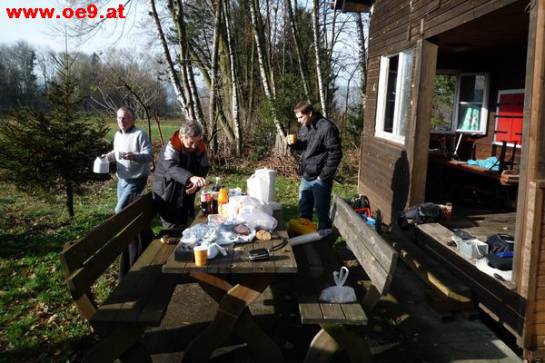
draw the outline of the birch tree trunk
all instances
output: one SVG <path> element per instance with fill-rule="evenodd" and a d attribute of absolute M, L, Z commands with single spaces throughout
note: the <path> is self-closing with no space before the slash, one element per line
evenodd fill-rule
<path fill-rule="evenodd" d="M 253 115 L 254 93 L 254 75 L 255 53 L 255 43 L 252 41 L 251 46 L 250 58 L 249 60 L 247 77 L 248 91 L 248 104 L 246 122 L 246 127 L 251 122 Z"/>
<path fill-rule="evenodd" d="M 211 138 L 211 147 L 214 152 L 217 152 L 217 148 L 218 144 L 217 139 L 217 125 L 216 110 L 217 104 L 216 99 L 217 95 L 218 71 L 218 62 L 219 34 L 221 21 L 221 5 L 222 0 L 216 0 L 214 7 L 214 26 L 213 43 L 210 76 L 209 108 L 209 118 L 210 130 L 209 134 Z"/>
<path fill-rule="evenodd" d="M 211 139 L 217 132 L 217 123 L 218 121 L 228 140 L 233 145 L 235 141 L 234 133 L 227 119 L 223 110 L 223 106 L 221 100 L 221 95 L 217 92 L 219 88 L 219 82 L 216 82 L 217 86 L 215 87 L 216 91 L 216 104 L 214 118 L 211 122 Z M 209 75 L 209 69 L 205 65 L 205 64 L 193 50 L 192 48 L 192 54 L 199 69 L 206 83 L 207 86 L 211 91 L 212 87 L 211 75 Z M 216 75 L 216 81 L 219 79 Z M 211 73 L 211 67 L 210 70 Z"/>
<path fill-rule="evenodd" d="M 175 92 L 176 98 L 186 118 L 190 119 L 190 114 L 183 88 L 168 47 L 166 38 L 157 11 L 155 0 L 149 0 L 150 14 L 154 21 L 159 40 L 160 41 L 166 63 L 166 67 L 169 78 Z"/>
<path fill-rule="evenodd" d="M 231 100 L 231 110 L 233 125 L 233 129 L 235 137 L 235 151 L 237 157 L 241 155 L 242 143 L 240 129 L 239 104 L 237 88 L 238 80 L 236 69 L 237 64 L 236 62 L 234 40 L 232 36 L 232 28 L 230 10 L 229 0 L 223 2 L 224 12 L 225 24 L 230 65 Z"/>
<path fill-rule="evenodd" d="M 169 7 L 173 19 L 175 23 L 178 37 L 178 44 L 180 48 L 180 60 L 185 93 L 189 104 L 189 108 L 192 116 L 191 120 L 197 121 L 202 125 L 204 125 L 204 119 L 197 88 L 195 83 L 191 58 L 189 41 L 188 40 L 186 30 L 186 25 L 184 19 L 184 13 L 182 0 L 176 0 L 176 6 L 174 6 L 173 1 L 169 0 Z"/>
<path fill-rule="evenodd" d="M 366 101 L 365 100 L 367 81 L 367 70 L 368 58 L 367 49 L 365 45 L 365 39 L 363 22 L 362 15 L 358 13 L 359 14 L 355 14 L 357 29 L 359 49 L 360 75 L 360 89 L 362 101 Z"/>
<path fill-rule="evenodd" d="M 271 90 L 270 80 L 268 76 L 270 68 L 266 62 L 267 56 L 263 38 L 263 34 L 261 30 L 261 16 L 259 12 L 259 5 L 258 0 L 252 0 L 251 2 L 250 11 L 252 24 L 256 47 L 261 78 L 264 89 L 265 95 L 269 104 L 271 111 L 274 124 L 277 130 L 277 134 L 285 141 L 282 142 L 286 143 L 286 133 L 283 126 L 278 119 L 278 114 L 275 102 L 275 98 Z"/>
<path fill-rule="evenodd" d="M 294 15 L 292 5 L 292 0 L 287 0 L 287 6 L 289 21 L 291 27 L 293 38 L 295 45 L 296 54 L 299 73 L 301 78 L 306 99 L 310 102 L 311 101 L 310 92 L 310 83 L 302 56 L 302 47 L 297 24 Z"/>
<path fill-rule="evenodd" d="M 326 97 L 324 85 L 324 79 L 322 73 L 322 64 L 320 56 L 320 47 L 319 24 L 319 0 L 313 0 L 313 5 L 312 24 L 313 32 L 314 48 L 316 69 L 318 85 L 318 90 L 320 101 L 321 111 L 324 117 L 327 117 L 326 101 Z"/>

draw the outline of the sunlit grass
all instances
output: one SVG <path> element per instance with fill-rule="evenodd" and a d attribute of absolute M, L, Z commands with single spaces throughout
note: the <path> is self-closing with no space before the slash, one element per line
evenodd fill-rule
<path fill-rule="evenodd" d="M 159 127 L 156 122 L 152 120 L 151 127 L 151 140 L 154 145 L 160 145 L 164 142 L 168 141 L 173 134 L 179 129 L 182 124 L 181 121 L 173 119 L 169 119 L 165 120 L 161 120 Z M 114 136 L 118 129 L 115 119 L 112 119 L 108 124 L 110 130 L 106 136 L 106 140 L 110 142 L 113 141 Z M 138 119 L 136 122 L 136 126 L 144 131 L 148 134 L 150 133 L 148 125 L 147 120 Z M 161 139 L 161 133 L 163 138 Z"/>

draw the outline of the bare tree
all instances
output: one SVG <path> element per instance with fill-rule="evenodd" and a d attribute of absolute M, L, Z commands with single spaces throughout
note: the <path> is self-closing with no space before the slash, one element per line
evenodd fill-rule
<path fill-rule="evenodd" d="M 299 73 L 301 78 L 306 99 L 310 102 L 311 100 L 310 83 L 305 65 L 302 56 L 302 47 L 299 35 L 299 30 L 295 18 L 293 11 L 292 4 L 292 0 L 287 0 L 287 10 L 289 18 L 289 22 L 291 26 L 291 31 L 295 45 L 296 54 Z"/>
<path fill-rule="evenodd" d="M 153 18 L 157 33 L 161 46 L 163 52 L 163 56 L 166 62 L 166 67 L 168 76 L 176 94 L 176 98 L 182 109 L 186 118 L 191 120 L 191 114 L 183 88 L 169 48 L 157 9 L 155 0 L 149 0 L 150 14 Z"/>
<path fill-rule="evenodd" d="M 266 49 L 263 37 L 261 15 L 259 12 L 259 0 L 252 0 L 251 2 L 250 11 L 259 65 L 261 78 L 265 94 L 267 100 L 272 114 L 272 118 L 277 131 L 277 137 L 276 148 L 277 152 L 284 152 L 287 150 L 280 150 L 280 145 L 286 145 L 286 133 L 283 126 L 279 120 L 275 96 L 272 91 L 271 80 L 269 77 L 270 66 L 267 61 Z"/>
<path fill-rule="evenodd" d="M 242 144 L 240 128 L 239 106 L 237 85 L 239 82 L 236 70 L 237 66 L 235 55 L 235 47 L 234 40 L 232 36 L 232 25 L 229 1 L 224 1 L 224 9 L 225 25 L 228 49 L 229 56 L 230 70 L 231 98 L 231 113 L 233 124 L 233 128 L 235 136 L 236 146 L 235 144 L 236 155 L 239 156 L 241 155 Z"/>
<path fill-rule="evenodd" d="M 368 57 L 366 44 L 366 40 L 364 32 L 364 20 L 361 14 L 358 12 L 355 16 L 358 38 L 359 53 L 360 71 L 361 78 L 360 83 L 360 91 L 363 100 L 365 98 L 367 82 L 367 71 Z"/>
<path fill-rule="evenodd" d="M 315 59 L 316 71 L 318 87 L 318 91 L 320 102 L 322 114 L 327 118 L 327 110 L 326 95 L 324 83 L 324 78 L 322 72 L 321 49 L 321 45 L 319 31 L 319 0 L 313 0 L 312 21 L 313 34 Z"/>

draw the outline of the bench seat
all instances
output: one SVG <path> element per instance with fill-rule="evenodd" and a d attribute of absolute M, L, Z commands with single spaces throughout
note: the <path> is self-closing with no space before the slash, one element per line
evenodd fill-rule
<path fill-rule="evenodd" d="M 146 328 L 160 325 L 162 318 L 165 313 L 176 284 L 182 282 L 178 276 L 166 277 L 162 275 L 161 268 L 176 246 L 161 243 L 160 239 L 154 239 L 151 229 L 151 223 L 155 215 L 151 193 L 140 197 L 120 212 L 96 227 L 81 239 L 66 243 L 60 256 L 66 281 L 73 300 L 83 318 L 89 321 L 92 328 L 99 336 L 101 340 L 84 356 L 84 362 L 104 362 L 113 361 L 117 358 L 124 362 L 151 362 L 151 357 L 142 344 L 141 339 Z M 97 303 L 92 288 L 96 282 L 117 260 L 119 256 L 133 240 L 147 247 L 119 284 L 113 290 L 102 304 Z"/>
<path fill-rule="evenodd" d="M 299 310 L 302 324 L 318 324 L 321 328 L 312 341 L 304 362 L 326 362 L 332 359 L 335 352 L 341 349 L 345 351 L 351 362 L 363 362 L 372 360 L 369 346 L 363 338 L 347 327 L 367 325 L 368 317 L 381 297 L 388 292 L 397 262 L 398 253 L 375 231 L 365 224 L 362 220 L 343 199 L 333 196 L 330 214 L 334 227 L 335 233 L 319 241 L 299 246 L 294 249 L 300 271 L 298 291 Z M 339 235 L 344 239 L 370 280 L 370 284 L 361 302 L 341 304 L 329 303 L 318 301 L 321 290 L 333 285 L 332 271 L 339 271 L 340 265 L 336 253 L 332 245 Z"/>
<path fill-rule="evenodd" d="M 327 303 L 321 302 L 316 298 L 299 298 L 299 310 L 302 324 L 334 324 L 357 325 L 365 325 L 367 322 L 367 317 L 363 309 L 359 303 L 347 303 L 343 304 L 335 303 Z"/>
<path fill-rule="evenodd" d="M 90 320 L 91 324 L 133 324 L 145 326 L 159 326 L 170 300 L 173 290 L 178 282 L 174 277 L 166 278 L 161 275 L 161 266 L 165 263 L 168 256 L 173 252 L 175 245 L 168 245 L 161 243 L 159 239 L 154 239 L 125 276 L 122 281 L 112 292 Z"/>

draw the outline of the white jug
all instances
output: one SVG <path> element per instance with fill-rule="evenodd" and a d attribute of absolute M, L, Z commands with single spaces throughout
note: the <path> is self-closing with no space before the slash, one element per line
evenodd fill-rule
<path fill-rule="evenodd" d="M 218 252 L 225 256 L 227 255 L 227 250 L 221 246 L 216 243 L 212 243 L 208 245 L 207 256 L 208 254 L 208 259 L 213 259 L 217 256 Z"/>
<path fill-rule="evenodd" d="M 105 174 L 109 173 L 109 162 L 107 158 L 105 158 L 97 157 L 94 162 L 93 167 L 93 172 L 99 174 Z"/>
<path fill-rule="evenodd" d="M 275 183 L 276 171 L 272 169 L 257 169 L 251 177 L 247 179 L 247 193 L 248 195 L 257 199 L 264 203 L 270 203 L 275 201 Z"/>

